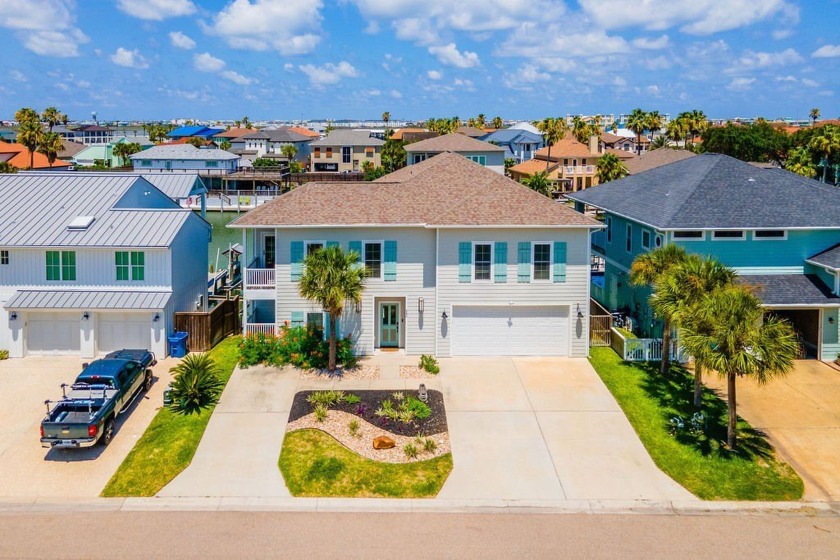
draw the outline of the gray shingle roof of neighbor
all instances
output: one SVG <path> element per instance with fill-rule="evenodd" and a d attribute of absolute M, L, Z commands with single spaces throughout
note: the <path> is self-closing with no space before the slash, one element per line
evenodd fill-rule
<path fill-rule="evenodd" d="M 0 246 L 9 247 L 169 247 L 185 222 L 193 216 L 190 210 L 181 208 L 174 202 L 167 208 L 114 208 L 132 186 L 140 181 L 145 189 L 156 188 L 142 177 L 134 174 L 96 173 L 66 173 L 44 172 L 0 175 L 0 196 L 4 201 L 3 218 L 0 222 Z M 85 230 L 72 230 L 67 228 L 74 219 L 85 216 L 95 218 Z"/>
<path fill-rule="evenodd" d="M 660 229 L 705 229 L 840 228 L 840 189 L 779 169 L 760 169 L 739 160 L 720 154 L 703 154 L 567 195 L 572 199 Z"/>
<path fill-rule="evenodd" d="M 292 143 L 297 142 L 305 142 L 313 139 L 288 128 L 279 128 L 277 129 L 264 129 L 251 134 L 240 137 L 244 140 L 251 139 L 265 139 L 274 142 L 288 142 Z"/>
<path fill-rule="evenodd" d="M 830 289 L 815 275 L 807 274 L 786 274 L 782 275 L 750 275 L 738 277 L 738 282 L 749 285 L 755 288 L 756 294 L 766 306 L 827 305 L 832 306 L 840 306 L 840 297 L 832 294 Z"/>
<path fill-rule="evenodd" d="M 93 310 L 102 309 L 163 310 L 172 294 L 168 291 L 155 292 L 149 291 L 119 291 L 45 290 L 18 290 L 13 297 L 4 304 L 5 309 L 88 309 Z"/>
<path fill-rule="evenodd" d="M 240 157 L 224 150 L 213 148 L 198 149 L 190 144 L 161 144 L 138 153 L 131 156 L 130 160 L 153 160 L 157 159 L 190 160 L 232 160 Z"/>
<path fill-rule="evenodd" d="M 332 147 L 341 146 L 380 146 L 384 144 L 384 141 L 371 135 L 371 132 L 362 130 L 333 129 L 326 138 L 320 139 L 312 142 L 312 146 Z"/>
<path fill-rule="evenodd" d="M 441 136 L 431 138 L 407 145 L 405 147 L 406 152 L 483 152 L 504 152 L 505 148 L 458 133 L 451 133 Z"/>
<path fill-rule="evenodd" d="M 840 243 L 832 247 L 813 256 L 807 259 L 807 261 L 833 269 L 840 269 Z"/>

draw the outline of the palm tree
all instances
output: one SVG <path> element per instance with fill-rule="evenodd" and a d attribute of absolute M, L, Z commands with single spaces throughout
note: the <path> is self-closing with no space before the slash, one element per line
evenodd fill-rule
<path fill-rule="evenodd" d="M 581 116 L 577 115 L 573 119 L 572 132 L 576 139 L 581 143 L 587 143 L 589 136 L 589 126 L 584 120 Z"/>
<path fill-rule="evenodd" d="M 19 110 L 15 113 L 15 119 L 19 125 L 17 136 L 17 142 L 26 147 L 30 155 L 30 160 L 29 169 L 31 170 L 34 165 L 34 154 L 41 140 L 43 134 L 43 130 L 38 113 L 34 109 L 26 107 Z"/>
<path fill-rule="evenodd" d="M 683 327 L 681 343 L 698 364 L 707 369 L 716 371 L 727 380 L 728 419 L 727 442 L 730 449 L 734 449 L 737 443 L 736 378 L 746 376 L 753 377 L 760 385 L 764 385 L 774 377 L 784 375 L 791 370 L 800 347 L 795 332 L 788 322 L 773 315 L 766 315 L 762 303 L 747 287 L 734 285 L 718 290 L 704 297 L 696 312 L 702 316 L 702 322 L 707 326 L 706 330 L 697 329 L 693 321 Z"/>
<path fill-rule="evenodd" d="M 53 165 L 59 152 L 63 150 L 63 140 L 59 134 L 55 132 L 47 132 L 42 134 L 41 140 L 37 148 L 38 152 L 46 156 L 49 163 L 50 169 Z"/>
<path fill-rule="evenodd" d="M 222 150 L 229 150 L 231 147 L 231 143 L 229 140 L 225 139 L 226 140 L 221 141 L 218 147 Z"/>
<path fill-rule="evenodd" d="M 627 169 L 616 155 L 611 153 L 606 153 L 599 158 L 596 167 L 596 173 L 599 184 L 623 178 L 629 173 Z"/>
<path fill-rule="evenodd" d="M 813 127 L 818 119 L 819 119 L 820 115 L 820 109 L 818 108 L 812 108 L 810 111 L 809 116 L 812 121 L 812 125 Z"/>
<path fill-rule="evenodd" d="M 251 129 L 252 128 L 252 124 L 248 116 L 244 116 L 241 121 L 242 127 L 247 129 Z"/>
<path fill-rule="evenodd" d="M 821 128 L 819 133 L 814 135 L 809 143 L 809 148 L 822 155 L 822 161 L 819 163 L 823 166 L 822 182 L 827 182 L 827 175 L 828 169 L 832 155 L 840 151 L 840 129 L 825 126 Z"/>
<path fill-rule="evenodd" d="M 699 308 L 703 303 L 706 296 L 733 283 L 736 277 L 735 272 L 715 259 L 705 258 L 695 254 L 691 254 L 679 265 L 665 278 L 652 298 L 656 300 L 656 308 L 667 311 L 664 315 L 670 315 L 678 329 L 691 325 L 692 332 L 709 333 L 711 326 L 704 319 L 703 314 L 699 312 Z M 694 374 L 694 406 L 699 409 L 702 401 L 702 363 L 696 363 Z"/>
<path fill-rule="evenodd" d="M 547 177 L 547 173 L 541 171 L 535 173 L 532 175 L 523 179 L 522 183 L 526 186 L 535 191 L 546 196 L 551 197 L 551 188 Z"/>
<path fill-rule="evenodd" d="M 492 123 L 494 128 L 498 130 L 502 128 L 503 124 L 503 119 L 499 116 L 497 116 L 493 118 Z"/>
<path fill-rule="evenodd" d="M 636 134 L 636 144 L 637 154 L 641 154 L 641 136 L 648 127 L 648 114 L 640 108 L 635 108 L 627 118 L 626 124 L 627 128 Z"/>
<path fill-rule="evenodd" d="M 353 251 L 345 252 L 338 246 L 330 246 L 311 252 L 304 261 L 304 271 L 300 279 L 299 290 L 300 295 L 319 304 L 330 316 L 329 335 L 329 356 L 328 369 L 332 372 L 336 367 L 336 325 L 346 302 L 360 304 L 364 288 L 365 270 L 359 264 L 360 255 Z"/>
<path fill-rule="evenodd" d="M 285 157 L 290 161 L 294 159 L 298 152 L 298 148 L 293 144 L 284 144 L 281 148 L 281 154 Z"/>
<path fill-rule="evenodd" d="M 62 121 L 63 116 L 64 117 L 56 107 L 48 107 L 42 112 L 41 116 L 41 120 L 47 123 L 49 127 L 49 132 L 52 132 L 53 127 Z"/>
<path fill-rule="evenodd" d="M 686 113 L 685 113 L 689 127 L 689 131 L 693 140 L 696 135 L 701 135 L 708 129 L 709 125 L 708 119 L 703 111 L 695 109 Z"/>
<path fill-rule="evenodd" d="M 667 374 L 670 367 L 670 347 L 673 310 L 666 307 L 659 307 L 655 302 L 657 293 L 672 272 L 686 260 L 686 253 L 683 248 L 673 244 L 668 244 L 649 252 L 638 255 L 630 267 L 630 283 L 636 286 L 652 286 L 653 293 L 650 299 L 652 311 L 663 318 L 663 336 L 662 359 L 660 370 L 662 374 Z"/>
<path fill-rule="evenodd" d="M 537 123 L 538 130 L 543 134 L 548 150 L 546 165 L 546 175 L 548 172 L 551 161 L 551 147 L 566 135 L 568 128 L 567 124 L 564 118 L 547 117 Z"/>
<path fill-rule="evenodd" d="M 687 138 L 688 134 L 688 125 L 686 119 L 679 115 L 677 118 L 668 122 L 666 126 L 666 135 L 668 139 L 675 142 L 678 146 L 680 141 Z"/>
<path fill-rule="evenodd" d="M 664 119 L 662 115 L 656 110 L 647 113 L 647 129 L 651 131 L 652 133 L 657 132 L 662 129 L 662 124 Z"/>
<path fill-rule="evenodd" d="M 382 120 L 384 121 L 386 128 L 387 128 L 390 121 L 390 112 L 387 112 L 387 111 L 382 113 Z"/>
<path fill-rule="evenodd" d="M 485 126 L 486 122 L 486 118 L 484 114 L 483 113 L 479 113 L 476 119 L 476 121 L 477 127 L 483 129 Z"/>
<path fill-rule="evenodd" d="M 650 145 L 650 151 L 663 148 L 667 148 L 669 145 L 669 139 L 665 136 L 661 135 L 655 137 L 652 141 Z"/>
<path fill-rule="evenodd" d="M 790 151 L 789 156 L 785 164 L 785 169 L 794 173 L 810 178 L 814 178 L 817 174 L 817 170 L 813 162 L 813 158 L 811 152 L 804 146 L 799 146 Z"/>

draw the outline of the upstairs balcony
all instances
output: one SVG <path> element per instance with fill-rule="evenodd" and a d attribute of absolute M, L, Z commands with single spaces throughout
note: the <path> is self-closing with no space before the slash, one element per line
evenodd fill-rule
<path fill-rule="evenodd" d="M 584 166 L 564 166 L 562 167 L 564 175 L 594 175 L 596 171 L 596 166 L 590 165 Z"/>
<path fill-rule="evenodd" d="M 245 270 L 244 279 L 244 286 L 246 290 L 273 290 L 275 287 L 275 268 L 271 267 L 266 267 L 264 262 L 259 259 L 254 259 Z"/>

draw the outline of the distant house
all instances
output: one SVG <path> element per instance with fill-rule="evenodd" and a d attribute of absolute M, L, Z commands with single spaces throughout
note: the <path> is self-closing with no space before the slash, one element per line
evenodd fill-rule
<path fill-rule="evenodd" d="M 633 175 L 685 159 L 696 157 L 697 154 L 688 150 L 668 148 L 662 148 L 646 152 L 635 158 L 628 159 L 623 162 L 630 175 Z"/>
<path fill-rule="evenodd" d="M 121 158 L 114 155 L 114 147 L 119 144 L 130 143 L 138 143 L 144 151 L 154 145 L 148 138 L 140 137 L 129 139 L 122 137 L 106 144 L 98 144 L 89 146 L 75 154 L 73 157 L 73 164 L 80 166 L 94 166 L 98 163 L 109 168 L 118 168 L 131 162 L 123 162 Z"/>
<path fill-rule="evenodd" d="M 4 311 L 4 320 L 0 322 L 0 348 L 9 350 L 12 357 L 40 354 L 57 354 L 93 358 L 121 348 L 148 348 L 160 357 L 168 355 L 167 335 L 174 330 L 174 312 L 200 310 L 206 307 L 209 224 L 193 212 L 180 207 L 142 177 L 136 175 L 74 172 L 56 175 L 50 173 L 1 175 L 0 186 L 6 215 L 15 217 L 13 225 L 0 226 L 0 305 Z"/>
<path fill-rule="evenodd" d="M 476 127 L 468 126 L 459 126 L 455 132 L 469 137 L 478 139 L 488 133 L 484 130 Z"/>
<path fill-rule="evenodd" d="M 57 154 L 60 159 L 70 160 L 78 153 L 87 147 L 82 143 L 70 140 L 63 140 L 63 149 Z"/>
<path fill-rule="evenodd" d="M 508 127 L 508 129 L 519 130 L 523 130 L 537 134 L 541 134 L 539 130 L 534 125 L 527 121 L 520 121 Z"/>
<path fill-rule="evenodd" d="M 436 137 L 440 135 L 438 132 L 431 131 L 421 128 L 402 128 L 394 131 L 390 138 L 396 141 L 403 141 L 409 143 L 417 142 L 418 141 Z"/>
<path fill-rule="evenodd" d="M 238 168 L 239 156 L 218 148 L 197 148 L 189 144 L 168 145 L 164 144 L 156 146 L 130 157 L 135 171 L 143 173 L 182 172 L 197 172 L 207 175 L 225 175 L 235 172 Z"/>
<path fill-rule="evenodd" d="M 290 130 L 299 134 L 313 138 L 313 140 L 321 139 L 321 134 L 313 130 L 303 127 L 297 126 L 288 127 Z"/>
<path fill-rule="evenodd" d="M 72 167 L 72 163 L 67 161 L 56 159 L 51 166 L 46 156 L 36 151 L 32 155 L 25 146 L 15 143 L 0 142 L 0 162 L 4 162 L 19 170 L 30 169 L 30 161 L 32 161 L 32 169 L 36 170 L 51 171 L 60 171 L 67 170 Z"/>
<path fill-rule="evenodd" d="M 103 127 L 97 124 L 90 125 L 82 125 L 70 127 L 63 125 L 57 125 L 53 127 L 53 132 L 57 133 L 64 139 L 82 143 L 89 146 L 92 145 L 106 144 L 114 140 L 115 134 L 114 129 L 107 127 Z"/>
<path fill-rule="evenodd" d="M 235 127 L 216 133 L 212 138 L 216 144 L 221 144 L 221 142 L 226 141 L 232 143 L 242 137 L 258 132 L 258 129 L 252 128 L 235 128 Z"/>
<path fill-rule="evenodd" d="M 604 148 L 635 153 L 646 153 L 650 148 L 651 140 L 647 136 L 642 135 L 639 140 L 640 150 L 637 150 L 637 139 L 635 133 L 627 129 L 618 129 L 617 133 L 603 132 L 601 135 L 601 141 Z"/>
<path fill-rule="evenodd" d="M 492 132 L 481 137 L 480 140 L 500 146 L 506 149 L 505 158 L 513 159 L 518 163 L 532 159 L 537 150 L 541 149 L 544 145 L 544 141 L 542 136 L 525 130 L 511 129 L 503 129 Z"/>
<path fill-rule="evenodd" d="M 311 143 L 311 171 L 316 172 L 342 172 L 361 171 L 364 162 L 369 161 L 376 167 L 381 166 L 381 151 L 384 141 L 373 136 L 370 131 L 362 131 L 343 129 L 335 129 L 327 137 Z"/>
<path fill-rule="evenodd" d="M 167 134 L 167 137 L 173 140 L 185 138 L 197 137 L 211 140 L 217 134 L 224 131 L 222 129 L 196 125 L 191 125 L 189 126 L 184 126 L 174 129 Z"/>
<path fill-rule="evenodd" d="M 0 126 L 0 141 L 5 142 L 15 142 L 17 135 L 17 129 L 12 127 L 6 126 Z"/>
<path fill-rule="evenodd" d="M 285 158 L 282 154 L 283 145 L 293 145 L 297 150 L 295 161 L 307 162 L 311 151 L 310 144 L 316 140 L 310 135 L 301 134 L 288 127 L 275 129 L 265 129 L 243 136 L 231 141 L 231 150 L 237 149 L 240 155 L 256 158 Z"/>
<path fill-rule="evenodd" d="M 446 152 L 457 153 L 500 174 L 504 174 L 504 162 L 505 148 L 458 133 L 452 133 L 436 137 L 409 144 L 405 148 L 407 155 L 407 165 L 412 165 L 420 163 L 433 156 Z"/>

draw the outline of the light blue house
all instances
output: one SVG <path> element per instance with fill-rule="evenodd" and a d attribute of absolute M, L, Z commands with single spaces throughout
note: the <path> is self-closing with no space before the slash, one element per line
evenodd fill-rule
<path fill-rule="evenodd" d="M 840 282 L 840 190 L 780 169 L 763 169 L 721 154 L 703 154 L 569 195 L 580 212 L 587 206 L 604 211 L 605 230 L 593 234 L 593 254 L 604 257 L 604 274 L 593 276 L 592 295 L 609 309 L 621 309 L 630 315 L 640 333 L 647 336 L 661 335 L 661 325 L 652 315 L 647 304 L 649 289 L 632 287 L 629 282 L 629 268 L 638 254 L 671 243 L 684 247 L 688 252 L 711 256 L 736 270 L 742 281 L 756 286 L 760 297 L 770 312 L 787 318 L 797 330 L 807 356 L 832 361 L 840 350 L 838 339 L 838 317 Z"/>
<path fill-rule="evenodd" d="M 505 148 L 505 158 L 514 159 L 517 164 L 534 158 L 535 152 L 545 146 L 542 135 L 525 130 L 515 129 L 501 129 L 493 132 L 479 138 L 481 140 Z"/>

